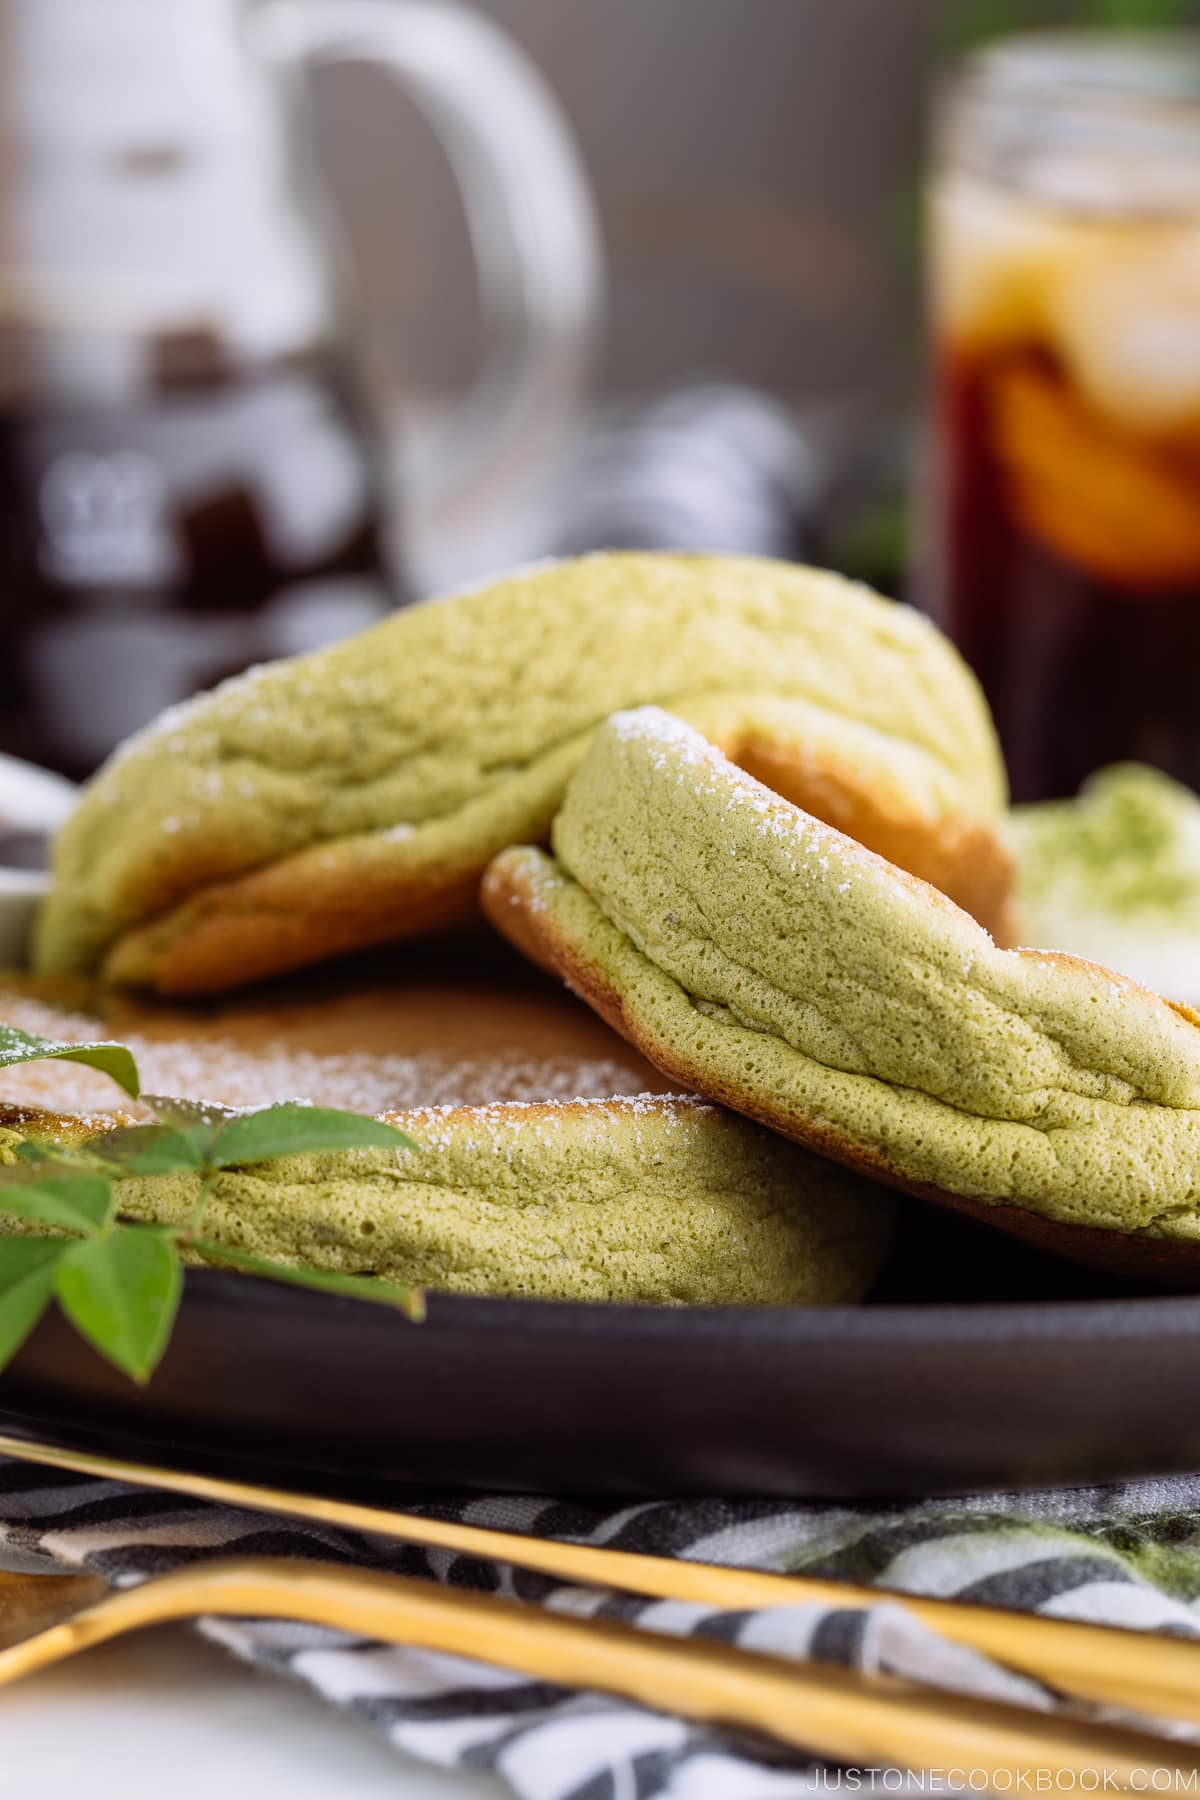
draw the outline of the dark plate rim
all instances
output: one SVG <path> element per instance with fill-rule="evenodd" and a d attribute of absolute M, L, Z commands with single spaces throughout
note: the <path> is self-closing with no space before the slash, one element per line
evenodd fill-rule
<path fill-rule="evenodd" d="M 909 1342 L 926 1339 L 967 1344 L 1088 1338 L 1101 1333 L 1136 1338 L 1200 1337 L 1200 1294 L 961 1303 L 887 1303 L 830 1307 L 778 1306 L 679 1306 L 622 1302 L 554 1299 L 534 1296 L 481 1296 L 430 1291 L 426 1296 L 428 1322 L 463 1330 L 474 1321 L 482 1328 L 557 1338 L 566 1330 L 627 1341 L 631 1335 L 643 1340 L 768 1338 L 782 1343 Z M 185 1295 L 206 1304 L 288 1313 L 318 1306 L 353 1310 L 361 1326 L 369 1309 L 388 1328 L 423 1329 L 377 1303 L 256 1280 L 251 1294 L 247 1277 L 223 1271 L 192 1269 L 186 1274 Z"/>
<path fill-rule="evenodd" d="M 1178 1407 L 1194 1391 L 1200 1348 L 1200 1296 L 1147 1295 L 805 1308 L 704 1307 L 430 1294 L 427 1324 L 413 1324 L 386 1306 L 209 1269 L 188 1270 L 181 1330 L 156 1381 L 137 1389 L 99 1359 L 59 1314 L 45 1322 L 0 1381 L 0 1422 L 8 1436 L 322 1493 L 399 1488 L 656 1497 L 677 1493 L 836 1500 L 987 1492 L 1152 1477 L 1200 1466 L 1200 1412 L 1180 1436 Z M 244 1380 L 262 1349 L 261 1378 Z M 830 1402 L 841 1391 L 853 1396 L 844 1411 Z M 642 1375 L 631 1406 L 631 1369 Z M 782 1416 L 771 1395 L 791 1397 Z"/>

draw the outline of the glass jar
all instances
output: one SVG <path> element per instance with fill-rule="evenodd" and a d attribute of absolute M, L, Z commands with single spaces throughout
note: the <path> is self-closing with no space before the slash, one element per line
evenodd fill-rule
<path fill-rule="evenodd" d="M 992 705 L 1018 800 L 1070 794 L 1095 767 L 1126 757 L 1149 762 L 1200 788 L 1200 363 L 1200 36 L 1047 35 L 1006 41 L 969 61 L 947 87 L 938 106 L 930 197 L 930 295 L 933 404 L 925 599 L 978 673 Z"/>

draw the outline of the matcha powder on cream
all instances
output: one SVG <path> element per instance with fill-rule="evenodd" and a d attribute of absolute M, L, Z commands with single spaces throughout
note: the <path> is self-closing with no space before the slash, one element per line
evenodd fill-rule
<path fill-rule="evenodd" d="M 1011 815 L 1010 832 L 1018 866 L 1017 892 L 1021 942 L 1043 948 L 1064 950 L 1127 974 L 1171 999 L 1189 1005 L 1200 1005 L 1200 799 L 1185 787 L 1146 766 L 1121 763 L 1093 775 L 1075 799 L 1020 807 Z"/>

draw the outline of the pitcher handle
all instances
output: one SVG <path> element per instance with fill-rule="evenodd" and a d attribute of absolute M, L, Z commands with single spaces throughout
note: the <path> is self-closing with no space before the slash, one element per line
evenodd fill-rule
<path fill-rule="evenodd" d="M 417 102 L 440 137 L 461 189 L 469 233 L 478 265 L 487 352 L 483 373 L 440 432 L 402 454 L 406 542 L 418 572 L 433 560 L 426 547 L 459 534 L 467 515 L 484 507 L 492 517 L 533 489 L 538 471 L 549 467 L 577 418 L 594 358 L 606 287 L 601 237 L 589 186 L 565 118 L 542 76 L 505 33 L 469 8 L 438 0 L 267 0 L 255 16 L 254 43 L 271 60 L 286 63 L 366 62 L 389 69 Z"/>

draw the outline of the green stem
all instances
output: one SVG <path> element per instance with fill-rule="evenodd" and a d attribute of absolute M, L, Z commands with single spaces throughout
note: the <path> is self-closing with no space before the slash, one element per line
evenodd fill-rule
<path fill-rule="evenodd" d="M 193 1238 L 199 1235 L 218 1171 L 210 1169 L 204 1173 L 187 1231 L 187 1237 Z"/>
<path fill-rule="evenodd" d="M 386 1281 L 376 1277 L 293 1267 L 228 1246 L 197 1239 L 189 1239 L 189 1246 L 207 1261 L 285 1284 L 389 1306 L 401 1312 L 415 1324 L 425 1319 L 425 1296 L 422 1290 Z"/>

